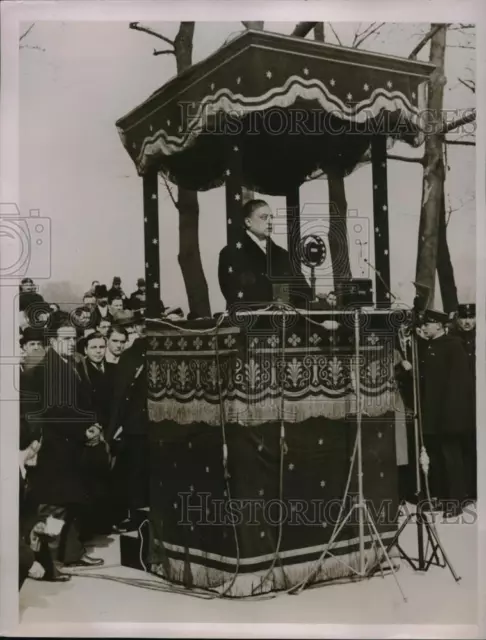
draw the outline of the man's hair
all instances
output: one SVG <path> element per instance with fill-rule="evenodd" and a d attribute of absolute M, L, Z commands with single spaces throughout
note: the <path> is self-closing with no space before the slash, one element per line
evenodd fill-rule
<path fill-rule="evenodd" d="M 115 333 L 117 333 L 123 335 L 128 341 L 128 334 L 125 328 L 118 325 L 112 325 L 108 331 L 107 335 L 107 339 L 108 339 Z"/>
<path fill-rule="evenodd" d="M 99 281 L 97 280 L 93 280 L 91 284 L 92 285 L 96 283 L 100 284 L 99 283 Z"/>
<path fill-rule="evenodd" d="M 268 204 L 265 200 L 259 199 L 250 199 L 243 205 L 242 210 L 243 219 L 247 219 L 252 215 L 255 210 L 263 206 L 268 206 Z"/>
<path fill-rule="evenodd" d="M 110 319 L 108 318 L 100 318 L 100 319 L 97 325 L 96 325 L 97 327 L 101 326 L 102 323 L 105 322 L 109 323 L 111 325 L 112 323 Z"/>
<path fill-rule="evenodd" d="M 88 334 L 84 339 L 84 348 L 85 350 L 88 346 L 89 342 L 96 339 L 100 339 L 104 341 L 106 345 L 106 338 L 100 333 L 95 331 L 95 332 Z"/>

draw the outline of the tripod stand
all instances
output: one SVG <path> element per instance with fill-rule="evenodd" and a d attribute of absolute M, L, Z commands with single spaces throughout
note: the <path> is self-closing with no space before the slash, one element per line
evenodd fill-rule
<path fill-rule="evenodd" d="M 431 565 L 443 568 L 448 567 L 456 583 L 461 579 L 456 573 L 446 554 L 433 521 L 433 515 L 426 513 L 426 502 L 432 508 L 428 487 L 427 465 L 425 461 L 421 464 L 419 449 L 420 444 L 421 454 L 426 453 L 423 444 L 421 414 L 420 385 L 419 379 L 417 338 L 414 330 L 412 328 L 411 339 L 414 414 L 414 431 L 416 486 L 417 508 L 416 513 L 408 513 L 393 539 L 387 547 L 388 552 L 393 546 L 396 546 L 402 558 L 416 571 L 427 572 Z M 417 536 L 418 558 L 412 558 L 405 552 L 399 543 L 400 536 L 407 524 L 415 519 L 417 530 Z M 424 531 L 427 537 L 427 547 L 425 547 Z M 425 478 L 423 483 L 421 472 Z M 426 553 L 430 547 L 430 554 Z"/>
<path fill-rule="evenodd" d="M 354 502 L 346 516 L 341 521 L 341 513 L 338 519 L 339 525 L 333 532 L 330 539 L 316 564 L 315 568 L 308 575 L 306 579 L 294 587 L 289 592 L 295 594 L 303 590 L 311 578 L 318 570 L 326 555 L 333 556 L 331 550 L 340 533 L 357 510 L 359 515 L 358 525 L 359 529 L 359 569 L 357 570 L 344 563 L 350 569 L 360 578 L 371 577 L 377 569 L 381 570 L 383 575 L 382 564 L 384 559 L 392 573 L 399 590 L 405 602 L 407 601 L 397 577 L 395 569 L 388 550 L 384 545 L 368 507 L 364 496 L 363 483 L 362 430 L 362 416 L 360 374 L 360 309 L 355 309 L 354 314 L 355 350 L 353 375 L 356 398 L 356 433 L 355 450 L 352 457 L 351 474 L 355 461 L 355 455 L 357 454 L 358 499 Z M 372 563 L 367 563 L 365 553 L 365 524 L 369 527 L 374 549 L 377 541 L 383 555 Z M 349 477 L 343 502 L 344 506 L 348 491 L 350 476 Z M 334 556 L 338 561 L 340 557 Z"/>

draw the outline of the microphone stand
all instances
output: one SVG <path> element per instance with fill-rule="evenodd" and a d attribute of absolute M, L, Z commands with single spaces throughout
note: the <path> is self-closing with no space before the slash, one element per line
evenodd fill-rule
<path fill-rule="evenodd" d="M 412 328 L 411 342 L 414 413 L 414 432 L 416 487 L 417 507 L 415 513 L 408 513 L 393 539 L 387 547 L 387 552 L 395 545 L 401 557 L 416 571 L 427 572 L 431 565 L 443 568 L 448 567 L 455 581 L 459 583 L 461 579 L 456 573 L 448 558 L 437 532 L 433 518 L 433 514 L 429 515 L 425 511 L 427 503 L 432 508 L 428 487 L 427 471 L 421 464 L 420 457 L 421 449 L 425 451 L 423 444 L 422 417 L 420 390 L 419 365 L 417 337 L 415 332 Z M 415 519 L 417 530 L 417 542 L 418 558 L 411 558 L 403 549 L 399 543 L 400 536 L 407 524 Z M 424 529 L 427 536 L 427 549 L 425 548 Z M 427 558 L 427 550 L 430 546 L 431 552 Z M 424 484 L 422 480 L 421 470 L 424 475 Z M 442 556 L 442 562 L 439 556 L 439 550 Z"/>

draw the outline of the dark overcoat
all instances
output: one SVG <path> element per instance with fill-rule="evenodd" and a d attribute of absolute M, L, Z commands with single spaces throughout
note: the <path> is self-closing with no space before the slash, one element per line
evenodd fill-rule
<path fill-rule="evenodd" d="M 88 391 L 73 363 L 66 361 L 50 348 L 42 365 L 36 368 L 35 373 L 29 378 L 21 414 L 29 424 L 32 431 L 41 433 L 42 440 L 36 466 L 29 471 L 33 498 L 38 504 L 63 505 L 83 504 L 89 501 L 86 460 L 90 453 L 86 443 L 86 430 L 96 422 L 96 416 L 91 403 Z"/>
<path fill-rule="evenodd" d="M 266 253 L 244 232 L 238 243 L 233 246 L 228 245 L 221 250 L 219 258 L 218 274 L 220 287 L 228 307 L 235 303 L 262 304 L 268 304 L 274 300 L 272 284 L 284 284 L 289 285 L 291 303 L 304 308 L 312 298 L 312 291 L 297 265 L 292 264 L 289 253 L 270 239 Z"/>
<path fill-rule="evenodd" d="M 423 419 L 423 430 L 425 434 L 436 435 L 449 435 L 467 433 L 474 429 L 474 385 L 466 352 L 460 340 L 454 336 L 445 334 L 435 339 L 429 340 L 426 347 L 421 355 L 423 359 L 420 369 L 421 395 L 421 403 Z"/>

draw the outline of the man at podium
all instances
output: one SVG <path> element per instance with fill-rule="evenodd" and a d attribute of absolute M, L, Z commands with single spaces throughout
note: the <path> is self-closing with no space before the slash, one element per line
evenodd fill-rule
<path fill-rule="evenodd" d="M 235 304 L 267 305 L 278 300 L 290 303 L 297 307 L 304 308 L 312 301 L 312 291 L 298 265 L 293 264 L 287 251 L 275 243 L 271 238 L 273 227 L 273 214 L 266 201 L 258 199 L 251 199 L 243 207 L 244 231 L 235 246 L 228 245 L 220 251 L 218 273 L 220 286 L 228 307 Z"/>

